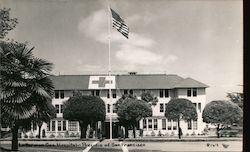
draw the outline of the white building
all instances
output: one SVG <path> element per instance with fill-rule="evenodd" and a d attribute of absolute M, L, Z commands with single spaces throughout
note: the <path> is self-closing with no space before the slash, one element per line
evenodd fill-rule
<path fill-rule="evenodd" d="M 106 107 L 106 118 L 105 125 L 103 125 L 103 129 L 106 134 L 106 137 L 109 138 L 109 116 L 112 115 L 113 125 L 113 138 L 117 137 L 118 123 L 117 115 L 115 112 L 115 107 L 111 112 L 110 107 L 110 100 L 108 90 L 110 86 L 112 89 L 112 105 L 124 94 L 130 93 L 140 97 L 143 90 L 151 90 L 158 99 L 158 105 L 152 106 L 153 116 L 140 121 L 139 128 L 144 130 L 142 134 L 150 136 L 155 134 L 157 136 L 160 132 L 164 135 L 178 134 L 177 129 L 177 122 L 170 121 L 164 116 L 166 104 L 173 98 L 186 98 L 193 102 L 197 110 L 199 120 L 187 122 L 181 121 L 180 126 L 182 129 L 183 135 L 190 134 L 201 134 L 206 124 L 202 122 L 202 112 L 205 106 L 206 100 L 206 94 L 205 90 L 208 86 L 191 78 L 183 78 L 177 75 L 155 74 L 144 74 L 128 73 L 130 74 L 114 75 L 109 77 L 106 75 L 98 75 L 94 76 L 90 75 L 66 75 L 52 76 L 51 78 L 54 84 L 55 90 L 54 97 L 51 103 L 57 108 L 57 117 L 41 127 L 44 130 L 47 137 L 54 137 L 63 138 L 66 136 L 78 136 L 80 133 L 78 122 L 65 120 L 64 121 L 62 112 L 63 110 L 62 104 L 69 99 L 69 97 L 73 95 L 73 91 L 81 91 L 83 94 L 99 96 L 105 101 Z M 112 84 L 109 84 L 110 80 Z"/>

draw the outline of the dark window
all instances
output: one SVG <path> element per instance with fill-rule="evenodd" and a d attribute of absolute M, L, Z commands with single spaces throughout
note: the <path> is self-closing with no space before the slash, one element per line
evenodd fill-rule
<path fill-rule="evenodd" d="M 197 88 L 193 88 L 193 96 L 196 97 L 197 95 Z"/>
<path fill-rule="evenodd" d="M 61 113 L 63 113 L 63 105 L 61 103 L 60 107 L 61 109 Z"/>
<path fill-rule="evenodd" d="M 111 97 L 116 98 L 116 90 L 112 90 L 112 94 L 113 96 Z"/>
<path fill-rule="evenodd" d="M 148 128 L 151 129 L 152 129 L 152 119 L 148 119 Z"/>
<path fill-rule="evenodd" d="M 193 104 L 196 110 L 197 105 L 196 107 L 196 105 L 198 104 L 194 103 Z"/>
<path fill-rule="evenodd" d="M 129 94 L 133 95 L 133 90 L 129 90 Z"/>
<path fill-rule="evenodd" d="M 167 103 L 165 103 L 165 109 L 164 109 L 166 112 Z"/>
<path fill-rule="evenodd" d="M 168 130 L 171 130 L 172 128 L 172 124 L 171 120 L 168 120 Z"/>
<path fill-rule="evenodd" d="M 161 88 L 159 93 L 161 94 L 159 95 L 161 99 L 162 97 L 163 99 L 163 90 Z"/>
<path fill-rule="evenodd" d="M 117 111 L 116 104 L 113 104 L 113 113 L 117 113 Z"/>
<path fill-rule="evenodd" d="M 55 92 L 55 99 L 58 99 L 59 97 L 59 91 L 57 89 Z"/>
<path fill-rule="evenodd" d="M 55 121 L 52 121 L 52 131 L 55 131 Z"/>
<path fill-rule="evenodd" d="M 110 104 L 107 104 L 107 113 L 110 113 Z"/>
<path fill-rule="evenodd" d="M 67 130 L 66 129 L 66 121 L 64 119 L 63 124 L 63 131 Z"/>
<path fill-rule="evenodd" d="M 56 110 L 56 114 L 57 113 L 61 112 L 59 110 L 59 105 L 57 104 L 55 106 Z"/>
<path fill-rule="evenodd" d="M 167 89 L 165 89 L 165 96 L 166 98 L 169 97 L 169 90 Z"/>
<path fill-rule="evenodd" d="M 128 94 L 128 90 L 124 90 L 124 95 Z"/>
<path fill-rule="evenodd" d="M 58 121 L 58 131 L 61 131 L 62 130 L 61 121 Z"/>
<path fill-rule="evenodd" d="M 95 96 L 95 91 L 93 90 L 91 90 L 91 95 L 94 96 Z"/>
<path fill-rule="evenodd" d="M 187 96 L 190 97 L 191 97 L 191 88 L 188 88 L 187 91 Z"/>
<path fill-rule="evenodd" d="M 154 119 L 154 130 L 157 130 L 158 128 L 158 123 L 157 119 Z"/>
<path fill-rule="evenodd" d="M 64 97 L 64 90 L 61 90 L 60 93 L 60 98 L 63 99 Z"/>
<path fill-rule="evenodd" d="M 173 121 L 173 130 L 177 130 L 177 122 L 175 121 Z"/>
<path fill-rule="evenodd" d="M 143 119 L 143 128 L 146 128 L 147 126 L 147 120 L 145 119 Z"/>
<path fill-rule="evenodd" d="M 162 130 L 166 130 L 166 119 L 162 119 Z"/>
<path fill-rule="evenodd" d="M 192 128 L 192 121 L 190 120 L 188 120 L 187 124 L 188 122 L 188 130 L 191 130 Z"/>
<path fill-rule="evenodd" d="M 96 90 L 96 96 L 100 96 L 100 90 Z"/>
<path fill-rule="evenodd" d="M 48 122 L 47 125 L 47 131 L 50 131 L 50 122 Z"/>
<path fill-rule="evenodd" d="M 164 104 L 161 103 L 160 106 L 160 112 L 164 112 Z"/>
<path fill-rule="evenodd" d="M 110 94 L 108 89 L 107 94 L 107 98 L 110 98 Z"/>
<path fill-rule="evenodd" d="M 201 113 L 201 103 L 198 103 L 198 108 Z"/>

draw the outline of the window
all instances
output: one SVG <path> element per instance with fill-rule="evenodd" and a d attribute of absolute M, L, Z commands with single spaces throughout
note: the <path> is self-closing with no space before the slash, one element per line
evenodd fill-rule
<path fill-rule="evenodd" d="M 61 131 L 62 130 L 61 121 L 58 121 L 58 131 Z"/>
<path fill-rule="evenodd" d="M 96 94 L 96 96 L 100 96 L 100 90 L 96 90 L 95 96 Z"/>
<path fill-rule="evenodd" d="M 117 113 L 117 111 L 116 104 L 113 104 L 113 113 Z"/>
<path fill-rule="evenodd" d="M 110 113 L 110 104 L 107 104 L 107 113 Z"/>
<path fill-rule="evenodd" d="M 193 129 L 196 130 L 198 129 L 197 121 L 193 121 Z"/>
<path fill-rule="evenodd" d="M 169 97 L 169 90 L 167 89 L 165 89 L 165 96 L 166 98 Z"/>
<path fill-rule="evenodd" d="M 59 99 L 59 97 L 62 99 L 64 98 L 64 90 L 55 90 L 55 99 Z M 61 96 L 59 96 L 59 95 L 60 95 Z"/>
<path fill-rule="evenodd" d="M 171 130 L 172 128 L 172 124 L 171 120 L 168 120 L 168 130 Z"/>
<path fill-rule="evenodd" d="M 112 97 L 115 98 L 116 98 L 116 90 L 112 90 Z"/>
<path fill-rule="evenodd" d="M 55 121 L 52 121 L 52 131 L 55 131 Z"/>
<path fill-rule="evenodd" d="M 196 110 L 196 105 L 198 104 L 194 103 L 193 104 Z"/>
<path fill-rule="evenodd" d="M 58 99 L 59 97 L 59 91 L 57 89 L 55 92 L 55 99 Z"/>
<path fill-rule="evenodd" d="M 107 98 L 110 98 L 110 94 L 108 89 L 107 92 Z"/>
<path fill-rule="evenodd" d="M 91 95 L 94 96 L 95 96 L 95 91 L 93 90 L 91 90 Z"/>
<path fill-rule="evenodd" d="M 173 121 L 173 130 L 177 130 L 177 122 L 175 121 Z"/>
<path fill-rule="evenodd" d="M 196 97 L 197 95 L 197 88 L 193 88 L 193 96 Z"/>
<path fill-rule="evenodd" d="M 161 88 L 159 93 L 161 94 L 159 95 L 161 99 L 162 97 L 163 99 L 163 90 Z"/>
<path fill-rule="evenodd" d="M 64 119 L 63 124 L 63 131 L 67 130 L 66 129 L 66 121 Z"/>
<path fill-rule="evenodd" d="M 164 104 L 162 102 L 160 105 L 160 112 L 164 112 Z"/>
<path fill-rule="evenodd" d="M 47 131 L 50 131 L 50 122 L 48 122 L 47 125 Z"/>
<path fill-rule="evenodd" d="M 190 120 L 187 121 L 188 129 L 189 130 L 193 129 L 192 128 L 192 121 Z"/>
<path fill-rule="evenodd" d="M 148 119 L 148 128 L 151 129 L 152 129 L 152 119 Z"/>
<path fill-rule="evenodd" d="M 55 105 L 56 111 L 56 113 L 59 113 L 60 112 L 59 108 L 59 104 L 57 104 Z"/>
<path fill-rule="evenodd" d="M 162 119 L 162 130 L 166 130 L 166 119 Z"/>
<path fill-rule="evenodd" d="M 201 113 L 201 103 L 198 103 L 198 109 Z"/>
<path fill-rule="evenodd" d="M 157 130 L 158 128 L 158 123 L 157 119 L 154 119 L 154 130 Z"/>
<path fill-rule="evenodd" d="M 68 126 L 69 127 L 69 131 L 77 131 L 77 121 L 69 121 Z"/>
<path fill-rule="evenodd" d="M 60 107 L 61 108 L 61 112 L 59 113 L 63 113 L 63 104 L 61 104 Z"/>
<path fill-rule="evenodd" d="M 60 98 L 63 99 L 64 99 L 64 90 L 60 90 Z"/>
<path fill-rule="evenodd" d="M 124 95 L 128 94 L 128 90 L 124 90 Z"/>
<path fill-rule="evenodd" d="M 147 125 L 147 120 L 145 119 L 143 119 L 143 128 L 145 129 Z"/>
<path fill-rule="evenodd" d="M 129 90 L 129 94 L 133 95 L 133 90 Z"/>
<path fill-rule="evenodd" d="M 187 91 L 187 96 L 190 97 L 191 97 L 191 88 L 188 88 Z"/>

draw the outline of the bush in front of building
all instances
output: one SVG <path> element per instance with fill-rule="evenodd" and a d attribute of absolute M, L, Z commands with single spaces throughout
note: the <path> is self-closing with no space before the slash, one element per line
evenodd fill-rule
<path fill-rule="evenodd" d="M 81 135 L 80 138 L 86 138 L 87 127 L 88 125 L 96 123 L 98 121 L 104 121 L 105 119 L 106 113 L 105 104 L 103 100 L 99 97 L 86 95 L 82 95 L 79 91 L 78 93 L 76 93 L 65 102 L 63 103 L 64 109 L 63 114 L 63 118 L 72 121 L 78 121 L 80 126 Z"/>
<path fill-rule="evenodd" d="M 218 139 L 220 136 L 220 130 L 221 130 L 229 125 L 231 125 L 240 123 L 241 119 L 242 119 L 243 113 L 242 109 L 237 105 L 234 103 L 230 101 L 216 100 L 217 101 L 212 101 L 206 105 L 203 111 L 202 116 L 204 122 L 212 124 L 216 126 L 216 131 Z"/>
<path fill-rule="evenodd" d="M 191 101 L 187 99 L 181 98 L 174 98 L 176 99 L 172 99 L 167 103 L 166 108 L 165 115 L 169 120 L 173 120 L 176 121 L 177 119 L 178 127 L 178 136 L 180 140 L 182 132 L 180 126 L 180 120 L 190 121 L 191 120 L 197 120 L 197 112 L 195 107 Z"/>

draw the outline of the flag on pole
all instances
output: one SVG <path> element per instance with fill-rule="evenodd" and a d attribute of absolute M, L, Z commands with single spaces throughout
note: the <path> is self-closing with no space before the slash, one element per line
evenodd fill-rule
<path fill-rule="evenodd" d="M 124 21 L 115 11 L 111 9 L 112 19 L 112 26 L 118 30 L 119 32 L 127 38 L 128 38 L 129 29 L 127 25 L 126 25 Z"/>

